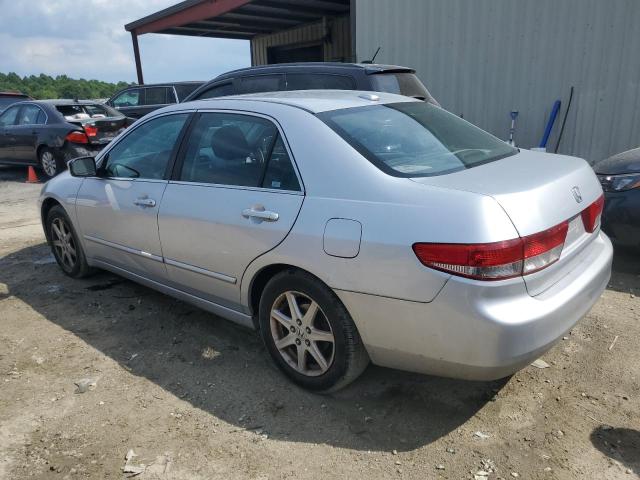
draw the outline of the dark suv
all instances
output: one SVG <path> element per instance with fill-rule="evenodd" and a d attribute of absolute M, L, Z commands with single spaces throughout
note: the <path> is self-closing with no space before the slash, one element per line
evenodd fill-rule
<path fill-rule="evenodd" d="M 135 118 L 139 118 L 154 110 L 161 108 L 168 105 L 182 102 L 186 97 L 204 83 L 202 82 L 177 82 L 170 83 L 147 85 L 134 85 L 121 90 L 112 96 L 106 103 L 119 111 L 128 117 Z"/>
<path fill-rule="evenodd" d="M 188 96 L 184 101 L 219 97 L 229 95 L 288 90 L 331 89 L 377 91 L 394 93 L 421 99 L 437 105 L 438 104 L 415 74 L 415 70 L 407 67 L 373 64 L 337 63 L 323 62 L 315 63 L 304 63 L 277 64 L 245 68 L 225 73 L 204 84 Z"/>
<path fill-rule="evenodd" d="M 1 112 L 14 103 L 27 100 L 31 100 L 33 99 L 29 96 L 20 92 L 14 91 L 0 91 L 0 112 Z"/>

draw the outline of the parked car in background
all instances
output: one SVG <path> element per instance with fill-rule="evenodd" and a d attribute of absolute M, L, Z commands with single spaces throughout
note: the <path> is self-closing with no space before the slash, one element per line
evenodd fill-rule
<path fill-rule="evenodd" d="M 617 244 L 632 247 L 640 248 L 640 147 L 613 156 L 595 164 L 594 169 L 600 181 L 605 194 L 605 205 L 602 223 L 602 228 Z"/>
<path fill-rule="evenodd" d="M 322 89 L 357 90 L 378 91 L 399 94 L 438 104 L 415 74 L 415 70 L 407 67 L 372 64 L 363 64 L 328 62 L 305 62 L 301 63 L 279 64 L 252 67 L 233 71 L 223 74 L 204 84 L 187 97 L 184 101 L 212 98 L 229 95 L 276 91 Z"/>
<path fill-rule="evenodd" d="M 41 100 L 39 101 L 25 101 L 12 105 L 0 114 L 0 163 L 9 164 L 39 166 L 47 177 L 53 177 L 66 167 L 66 162 L 74 157 L 95 155 L 117 135 L 131 123 L 125 116 L 108 106 L 91 102 L 70 100 Z"/>
<path fill-rule="evenodd" d="M 14 103 L 26 100 L 31 100 L 31 97 L 23 93 L 16 91 L 0 91 L 0 112 L 1 112 Z"/>
<path fill-rule="evenodd" d="M 186 103 L 153 112 L 128 130 L 95 158 L 78 158 L 69 163 L 71 169 L 46 184 L 39 199 L 43 226 L 59 267 L 70 277 L 82 277 L 92 266 L 107 269 L 249 327 L 257 327 L 274 362 L 293 381 L 311 390 L 335 390 L 355 379 L 371 362 L 389 367 L 467 379 L 494 379 L 510 375 L 544 353 L 592 307 L 609 282 L 612 257 L 611 243 L 600 230 L 602 189 L 591 167 L 582 159 L 519 150 L 440 108 L 409 97 L 383 93 L 316 90 L 257 94 Z"/>
<path fill-rule="evenodd" d="M 185 100 L 186 97 L 204 83 L 193 81 L 191 82 L 179 82 L 147 85 L 131 86 L 119 91 L 110 98 L 106 103 L 110 106 L 116 109 L 126 116 L 137 119 L 156 109 L 172 104 L 179 103 Z"/>

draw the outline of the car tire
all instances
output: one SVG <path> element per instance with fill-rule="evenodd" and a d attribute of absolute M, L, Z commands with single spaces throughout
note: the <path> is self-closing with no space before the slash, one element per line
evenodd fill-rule
<path fill-rule="evenodd" d="M 62 171 L 64 167 L 62 163 L 56 156 L 52 150 L 47 147 L 43 147 L 39 149 L 38 154 L 39 167 L 43 172 L 45 176 L 49 179 L 54 177 Z"/>
<path fill-rule="evenodd" d="M 58 264 L 64 273 L 73 278 L 81 278 L 90 275 L 94 270 L 88 264 L 81 244 L 70 220 L 65 210 L 61 206 L 55 205 L 48 211 L 46 222 L 47 234 L 53 254 Z"/>
<path fill-rule="evenodd" d="M 356 327 L 347 310 L 332 290 L 310 274 L 296 270 L 288 270 L 275 275 L 264 288 L 259 304 L 259 322 L 261 336 L 270 355 L 278 367 L 295 383 L 308 390 L 328 393 L 344 387 L 356 379 L 366 368 L 369 363 L 369 358 Z"/>

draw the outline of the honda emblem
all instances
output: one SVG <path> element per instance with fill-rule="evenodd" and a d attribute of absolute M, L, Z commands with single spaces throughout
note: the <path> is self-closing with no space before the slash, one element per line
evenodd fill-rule
<path fill-rule="evenodd" d="M 578 186 L 574 186 L 572 189 L 572 192 L 575 199 L 577 203 L 581 203 L 583 199 L 579 188 Z"/>

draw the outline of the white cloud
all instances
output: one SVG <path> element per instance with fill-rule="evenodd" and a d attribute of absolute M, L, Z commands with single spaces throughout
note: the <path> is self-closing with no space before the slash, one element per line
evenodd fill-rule
<path fill-rule="evenodd" d="M 53 0 L 30 1 L 0 0 L 0 72 L 14 71 L 21 75 L 44 73 L 54 75 L 66 74 L 70 77 L 94 78 L 107 81 L 136 81 L 135 68 L 130 34 L 123 29 L 125 24 L 176 3 L 178 0 L 82 0 Z M 139 36 L 144 76 L 147 83 L 176 80 L 209 79 L 224 71 L 250 65 L 249 45 L 247 41 L 170 36 L 154 34 Z"/>

